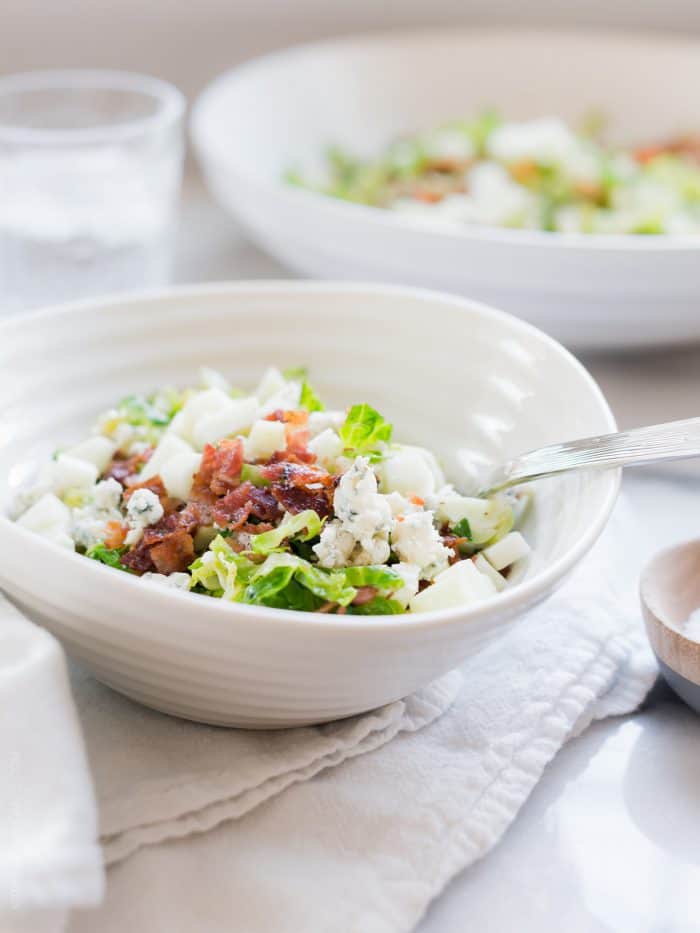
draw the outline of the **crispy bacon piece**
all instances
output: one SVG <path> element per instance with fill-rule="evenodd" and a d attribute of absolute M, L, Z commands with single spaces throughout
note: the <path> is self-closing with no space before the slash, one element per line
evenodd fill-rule
<path fill-rule="evenodd" d="M 281 511 L 277 499 L 268 489 L 256 487 L 251 482 L 247 482 L 228 492 L 223 498 L 218 501 L 212 510 L 212 516 L 215 523 L 220 526 L 227 526 L 233 530 L 240 528 L 251 516 L 266 522 L 275 522 L 281 517 Z M 253 533 L 261 533 L 257 526 L 251 526 L 256 529 Z"/>
<path fill-rule="evenodd" d="M 213 479 L 216 448 L 210 444 L 206 444 L 203 451 L 199 469 L 194 475 L 190 498 L 195 501 L 210 501 L 214 499 L 210 487 Z"/>
<path fill-rule="evenodd" d="M 191 499 L 213 505 L 217 496 L 223 496 L 230 490 L 240 484 L 240 475 L 244 457 L 243 444 L 240 438 L 223 440 L 216 446 L 209 444 L 205 445 L 198 472 L 194 476 L 191 494 Z"/>
<path fill-rule="evenodd" d="M 180 522 L 183 527 L 191 527 L 195 529 L 200 526 L 207 526 L 213 524 L 212 513 L 212 507 L 208 502 L 198 501 L 189 501 L 185 507 L 180 513 Z M 213 494 L 210 494 L 213 501 L 215 501 Z"/>
<path fill-rule="evenodd" d="M 123 457 L 115 456 L 102 475 L 103 479 L 113 478 L 125 487 L 132 482 L 138 482 L 138 476 L 139 470 L 150 458 L 153 452 L 154 447 L 148 447 L 141 452 L 125 458 Z"/>
<path fill-rule="evenodd" d="M 287 484 L 297 486 L 303 486 L 320 484 L 324 487 L 334 487 L 334 477 L 325 470 L 319 467 L 293 461 L 277 460 L 274 454 L 269 463 L 261 467 L 262 476 L 273 484 Z"/>
<path fill-rule="evenodd" d="M 321 518 L 331 516 L 333 507 L 332 498 L 326 490 L 310 490 L 303 487 L 273 485 L 272 490 L 279 503 L 290 513 L 295 514 L 310 509 L 314 510 Z"/>
<path fill-rule="evenodd" d="M 150 550 L 150 555 L 156 570 L 160 573 L 168 575 L 175 572 L 185 571 L 193 561 L 195 556 L 193 538 L 182 528 L 165 537 L 159 544 L 154 545 Z"/>
<path fill-rule="evenodd" d="M 231 489 L 240 484 L 240 475 L 244 457 L 243 443 L 240 438 L 223 440 L 215 449 L 213 457 L 213 473 L 210 485 L 211 491 L 217 495 L 224 495 Z"/>
<path fill-rule="evenodd" d="M 293 514 L 312 508 L 322 517 L 329 517 L 332 513 L 333 505 L 334 477 L 324 470 L 306 464 L 289 461 L 278 461 L 270 463 L 262 468 L 262 473 L 271 483 L 270 491 L 283 508 Z"/>
<path fill-rule="evenodd" d="M 166 574 L 185 570 L 194 559 L 194 544 L 192 534 L 197 524 L 191 515 L 184 510 L 164 515 L 159 522 L 146 528 L 141 541 L 121 558 L 122 563 L 139 574 L 148 571 L 155 571 Z"/>
<path fill-rule="evenodd" d="M 301 409 L 293 410 L 288 410 L 276 409 L 265 417 L 265 420 L 274 421 L 278 421 L 293 425 L 302 426 L 308 424 L 309 413 L 305 410 Z"/>

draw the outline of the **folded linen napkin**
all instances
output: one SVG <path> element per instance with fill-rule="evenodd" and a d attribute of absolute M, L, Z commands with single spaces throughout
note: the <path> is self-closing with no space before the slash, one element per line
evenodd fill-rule
<path fill-rule="evenodd" d="M 295 784 L 277 778 L 290 749 L 283 751 L 271 778 L 270 759 L 282 746 L 257 748 L 264 757 L 248 769 L 243 781 L 233 761 L 224 780 L 217 776 L 218 793 L 225 792 L 223 805 L 210 794 L 203 803 L 198 776 L 201 750 L 182 734 L 182 756 L 177 755 L 177 731 L 199 728 L 162 720 L 171 737 L 161 746 L 155 721 L 144 731 L 144 719 L 129 720 L 142 741 L 133 741 L 126 761 L 97 730 L 114 727 L 101 716 L 84 719 L 106 832 L 115 834 L 104 840 L 108 860 L 132 855 L 110 872 L 105 906 L 74 917 L 70 933 L 121 933 L 127 923 L 131 933 L 160 929 L 227 933 L 232 928 L 250 933 L 397 933 L 411 930 L 431 901 L 454 874 L 482 856 L 498 841 L 559 747 L 597 718 L 631 711 L 639 705 L 657 674 L 641 630 L 636 600 L 639 530 L 626 508 L 620 509 L 599 545 L 570 582 L 502 640 L 464 668 L 464 683 L 454 704 L 426 729 L 397 733 L 390 743 L 307 780 L 318 768 L 297 764 Z M 159 761 L 174 779 L 171 789 L 182 813 L 179 821 L 172 799 L 164 816 L 142 768 L 158 770 Z M 212 831 L 158 845 L 142 844 L 204 828 Z M 334 724 L 309 737 L 315 745 L 344 724 Z M 139 748 L 149 757 L 146 764 L 128 761 Z M 150 897 L 133 899 L 147 880 Z M 439 690 L 449 693 L 457 685 L 448 679 Z M 214 826 L 220 819 L 239 814 L 239 818 Z M 156 831 L 145 823 L 160 819 Z"/>
<path fill-rule="evenodd" d="M 0 594 L 0 872 L 0 932 L 5 933 L 16 930 L 34 931 L 60 929 L 66 908 L 97 903 L 103 892 L 102 858 L 97 841 L 97 813 L 80 730 L 71 698 L 65 663 L 61 649 L 53 637 L 29 621 Z"/>
<path fill-rule="evenodd" d="M 399 733 L 418 731 L 438 718 L 455 699 L 462 684 L 462 675 L 455 670 L 409 697 L 366 714 L 319 726 L 275 731 L 246 731 L 204 726 L 165 716 L 143 707 L 102 686 L 77 668 L 73 673 L 73 689 L 88 745 L 88 752 L 97 789 L 100 814 L 100 835 L 106 864 L 115 863 L 147 845 L 208 830 L 223 821 L 242 815 L 296 782 L 307 780 L 321 771 L 386 744 Z"/>

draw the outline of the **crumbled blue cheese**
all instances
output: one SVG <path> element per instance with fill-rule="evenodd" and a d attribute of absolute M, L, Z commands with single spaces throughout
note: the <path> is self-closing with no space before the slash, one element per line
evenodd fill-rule
<path fill-rule="evenodd" d="M 129 546 L 136 544 L 141 538 L 146 527 L 156 523 L 163 517 L 164 512 L 163 507 L 157 495 L 150 490 L 145 488 L 135 490 L 130 497 L 126 507 L 127 519 L 130 529 L 124 542 Z"/>
<path fill-rule="evenodd" d="M 421 579 L 431 580 L 448 566 L 449 558 L 455 553 L 444 545 L 437 529 L 433 523 L 433 511 L 418 511 L 413 513 L 397 517 L 391 524 L 391 547 L 403 563 L 419 565 Z"/>
<path fill-rule="evenodd" d="M 392 517 L 396 518 L 400 515 L 404 515 L 423 510 L 420 506 L 408 499 L 399 492 L 393 492 L 383 496 L 390 506 Z"/>
<path fill-rule="evenodd" d="M 386 563 L 390 554 L 388 535 L 392 520 L 391 509 L 386 497 L 378 493 L 376 477 L 367 458 L 358 456 L 340 480 L 334 496 L 334 508 L 337 518 L 324 528 L 319 543 L 313 547 L 321 566 L 333 567 Z"/>
<path fill-rule="evenodd" d="M 71 511 L 71 535 L 76 544 L 88 549 L 102 542 L 107 534 L 107 523 L 111 521 L 122 522 L 122 516 L 119 510 L 122 492 L 122 487 L 116 480 L 110 478 L 99 482 L 94 486 L 87 502 Z"/>

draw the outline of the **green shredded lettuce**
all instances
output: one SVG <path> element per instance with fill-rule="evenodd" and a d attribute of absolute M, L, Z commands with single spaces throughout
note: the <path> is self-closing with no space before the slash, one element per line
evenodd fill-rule
<path fill-rule="evenodd" d="M 376 410 L 366 403 L 360 403 L 351 407 L 344 422 L 339 431 L 345 450 L 355 455 L 381 454 L 381 445 L 389 443 L 392 435 L 393 426 L 382 417 Z"/>
<path fill-rule="evenodd" d="M 106 547 L 102 542 L 90 548 L 86 551 L 86 556 L 114 568 L 129 572 L 129 568 L 125 566 L 121 563 L 121 558 L 127 550 L 127 547 L 111 548 Z"/>
<path fill-rule="evenodd" d="M 258 566 L 243 555 L 236 553 L 222 536 L 218 535 L 210 544 L 208 550 L 190 565 L 189 570 L 191 574 L 190 589 L 199 588 L 215 596 L 230 600 L 236 600 L 243 588 L 256 570 Z"/>
<path fill-rule="evenodd" d="M 321 411 L 326 408 L 311 386 L 305 378 L 301 386 L 300 407 L 310 412 L 317 411 Z"/>
<path fill-rule="evenodd" d="M 464 537 L 471 541 L 473 537 L 469 521 L 466 517 L 456 523 L 452 530 L 453 534 L 459 537 Z"/>
<path fill-rule="evenodd" d="M 308 541 L 320 534 L 324 521 L 315 511 L 309 509 L 294 515 L 287 513 L 280 524 L 276 528 L 253 537 L 251 541 L 251 551 L 257 554 L 269 554 L 282 550 L 282 543 L 287 539 L 296 538 L 303 542 Z"/>
<path fill-rule="evenodd" d="M 328 571 L 314 566 L 307 561 L 294 555 L 277 553 L 270 556 L 252 575 L 241 598 L 243 602 L 280 608 L 292 608 L 313 611 L 328 602 L 346 606 L 355 598 L 357 590 L 347 585 L 343 572 Z"/>
<path fill-rule="evenodd" d="M 342 572 L 348 585 L 358 588 L 367 586 L 371 586 L 381 591 L 393 592 L 404 585 L 404 579 L 389 566 L 381 565 L 368 565 L 366 566 L 356 566 L 344 568 L 337 572 Z"/>

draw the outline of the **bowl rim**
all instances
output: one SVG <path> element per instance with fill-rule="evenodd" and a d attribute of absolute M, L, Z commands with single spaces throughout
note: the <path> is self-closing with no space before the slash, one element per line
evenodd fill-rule
<path fill-rule="evenodd" d="M 81 565 L 87 582 L 92 578 L 94 586 L 135 587 L 133 593 L 141 592 L 144 607 L 151 605 L 155 611 L 173 609 L 177 600 L 215 621 L 223 612 L 227 618 L 264 616 L 266 622 L 311 634 L 320 630 L 339 632 L 370 631 L 385 635 L 401 631 L 407 626 L 416 631 L 430 630 L 468 621 L 487 621 L 494 609 L 500 614 L 514 614 L 529 607 L 546 596 L 589 550 L 607 523 L 619 492 L 621 469 L 607 472 L 607 489 L 602 503 L 583 535 L 560 557 L 532 577 L 476 606 L 393 616 L 343 616 L 313 613 L 225 602 L 219 599 L 203 599 L 200 594 L 178 591 L 154 585 L 144 587 L 138 577 L 123 573 L 115 574 L 114 569 L 58 546 L 13 522 L 4 512 L 0 512 L 0 541 L 15 539 L 17 548 L 35 550 L 38 559 L 49 558 L 68 575 Z M 126 292 L 47 307 L 0 322 L 0 341 L 18 331 L 34 327 L 43 320 L 75 314 L 83 315 L 128 303 L 144 302 L 162 304 L 177 298 L 207 298 L 251 294 L 321 294 L 329 297 L 353 295 L 377 298 L 405 296 L 453 307 L 484 317 L 509 330 L 511 334 L 523 333 L 540 342 L 577 372 L 595 399 L 609 431 L 617 430 L 615 418 L 601 389 L 583 364 L 557 341 L 536 327 L 507 313 L 480 302 L 433 290 L 393 285 L 337 281 L 321 282 L 297 280 L 239 280 L 228 282 L 214 282 Z"/>
<path fill-rule="evenodd" d="M 421 224 L 397 212 L 371 206 L 352 203 L 313 191 L 294 187 L 281 179 L 267 179 L 251 171 L 246 160 L 235 160 L 235 147 L 215 143 L 224 139 L 223 135 L 208 131 L 207 111 L 222 90 L 230 85 L 247 80 L 269 66 L 297 60 L 309 53 L 385 45 L 417 44 L 448 38 L 452 41 L 488 38 L 492 40 L 517 38 L 524 42 L 542 38 L 613 43 L 621 46 L 686 48 L 700 54 L 700 39 L 668 33 L 653 35 L 639 30 L 623 34 L 595 28 L 568 29 L 560 27 L 545 27 L 459 26 L 454 28 L 436 27 L 370 31 L 300 43 L 249 59 L 220 74 L 203 89 L 192 104 L 187 132 L 204 167 L 211 156 L 228 164 L 228 170 L 239 176 L 246 184 L 268 192 L 302 208 L 320 210 L 341 221 L 350 220 L 409 235 L 427 234 L 453 241 L 491 243 L 516 249 L 549 248 L 570 251 L 649 253 L 693 253 L 700 250 L 700 234 L 665 234 L 653 236 L 636 234 L 563 233 L 556 231 L 520 230 L 482 225 L 445 227 Z"/>

